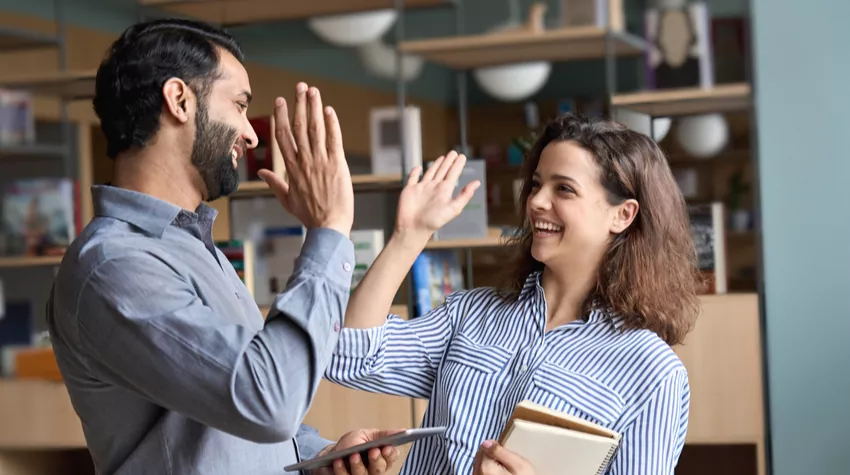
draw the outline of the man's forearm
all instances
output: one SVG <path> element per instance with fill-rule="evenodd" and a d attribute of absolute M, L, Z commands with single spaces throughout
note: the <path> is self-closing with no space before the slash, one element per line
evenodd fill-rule
<path fill-rule="evenodd" d="M 279 295 L 263 329 L 251 342 L 244 356 L 235 381 L 234 395 L 245 397 L 238 403 L 250 413 L 262 414 L 268 409 L 282 411 L 270 418 L 294 432 L 304 417 L 336 345 L 349 297 L 354 255 L 352 242 L 340 233 L 327 229 L 316 229 L 309 232 L 286 290 Z"/>
<path fill-rule="evenodd" d="M 427 242 L 428 236 L 414 233 L 407 234 L 396 232 L 370 267 L 363 279 L 359 282 L 349 301 L 345 316 L 345 326 L 351 328 L 370 328 L 382 325 L 385 319 L 394 298 L 416 258 L 421 252 Z"/>

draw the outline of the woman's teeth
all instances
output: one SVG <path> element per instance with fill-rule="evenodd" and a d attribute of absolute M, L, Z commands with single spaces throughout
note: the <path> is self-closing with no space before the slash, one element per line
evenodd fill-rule
<path fill-rule="evenodd" d="M 535 229 L 539 231 L 552 232 L 561 232 L 564 228 L 550 223 L 544 222 L 535 222 L 534 225 Z"/>

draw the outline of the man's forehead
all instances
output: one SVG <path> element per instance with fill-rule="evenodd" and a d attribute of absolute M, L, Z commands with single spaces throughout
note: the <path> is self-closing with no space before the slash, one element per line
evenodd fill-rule
<path fill-rule="evenodd" d="M 245 91 L 250 92 L 250 83 L 246 69 L 233 55 L 226 51 L 222 50 L 220 57 L 219 72 L 219 80 L 235 88 L 240 92 Z"/>

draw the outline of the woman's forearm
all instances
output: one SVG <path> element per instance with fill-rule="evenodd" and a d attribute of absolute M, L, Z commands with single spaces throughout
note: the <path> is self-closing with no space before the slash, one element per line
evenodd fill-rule
<path fill-rule="evenodd" d="M 371 328 L 379 326 L 384 323 L 395 296 L 403 282 L 406 275 L 430 238 L 430 234 L 415 232 L 395 231 L 364 277 L 358 284 L 350 298 L 345 315 L 345 327 L 354 328 Z"/>

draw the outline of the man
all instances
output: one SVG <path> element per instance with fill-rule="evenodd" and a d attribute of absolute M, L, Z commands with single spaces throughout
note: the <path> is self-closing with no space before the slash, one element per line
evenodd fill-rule
<path fill-rule="evenodd" d="M 333 444 L 301 424 L 336 342 L 348 298 L 354 256 L 349 234 L 353 219 L 353 193 L 337 118 L 331 109 L 323 110 L 318 90 L 298 84 L 293 127 L 289 125 L 286 102 L 279 98 L 275 104 L 276 132 L 288 170 L 288 184 L 267 171 L 264 176 L 284 206 L 309 229 L 287 290 L 278 296 L 266 320 L 227 260 L 213 244 L 211 232 L 216 211 L 204 203 L 237 190 L 237 162 L 258 140 L 246 116 L 252 93 L 239 47 L 229 35 L 198 22 L 166 20 L 133 25 L 115 42 L 97 72 L 95 105 L 114 165 L 113 183 L 92 187 L 95 216 L 67 251 L 58 273 L 46 311 L 56 356 L 99 474 L 281 474 L 287 464 L 383 436 L 379 431 L 354 431 Z M 357 455 L 350 458 L 352 474 L 380 474 L 399 456 L 393 447 L 371 450 L 368 471 Z M 339 459 L 331 474 L 349 474 Z"/>

